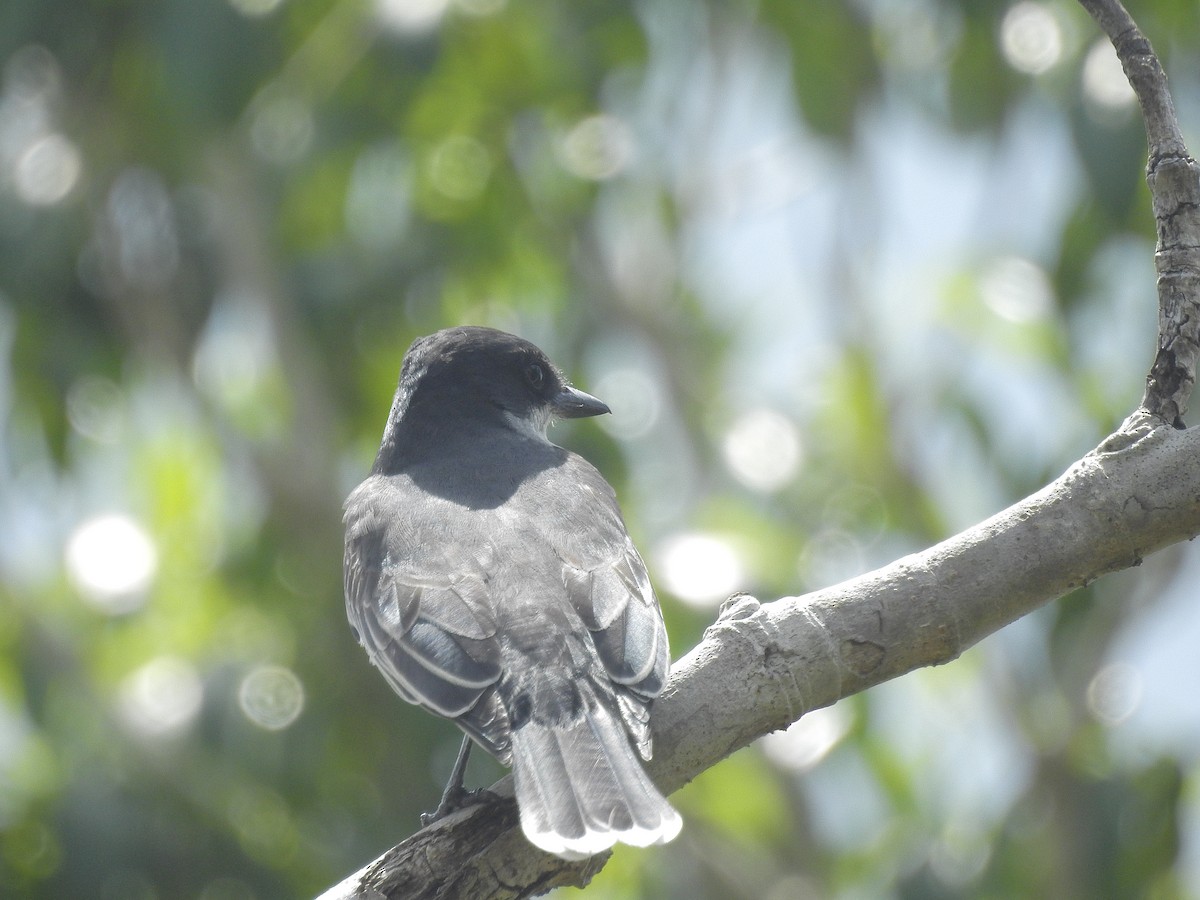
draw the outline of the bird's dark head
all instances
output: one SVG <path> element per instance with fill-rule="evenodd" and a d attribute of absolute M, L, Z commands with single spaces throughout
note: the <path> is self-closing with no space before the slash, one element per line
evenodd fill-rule
<path fill-rule="evenodd" d="M 446 329 L 414 341 L 404 359 L 399 382 L 376 468 L 386 454 L 411 455 L 415 445 L 433 448 L 447 440 L 473 438 L 477 433 L 499 427 L 545 443 L 547 426 L 556 418 L 579 418 L 611 412 L 605 403 L 568 385 L 557 368 L 540 349 L 528 341 L 502 331 L 473 325 Z"/>

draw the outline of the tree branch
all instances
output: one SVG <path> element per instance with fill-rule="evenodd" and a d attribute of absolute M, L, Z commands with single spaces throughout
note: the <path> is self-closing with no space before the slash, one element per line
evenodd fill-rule
<path fill-rule="evenodd" d="M 1141 409 L 1177 427 L 1182 427 L 1195 379 L 1196 364 L 1200 349 L 1200 316 L 1196 307 L 1200 275 L 1200 171 L 1185 147 L 1163 69 L 1149 42 L 1118 0 L 1079 0 L 1110 38 L 1140 105 L 1147 135 L 1148 155 L 1147 175 L 1157 229 L 1156 269 L 1158 273 L 1159 319 L 1158 351 L 1148 377 Z"/>
<path fill-rule="evenodd" d="M 700 644 L 679 661 L 653 713 L 655 756 L 647 768 L 664 789 L 672 792 L 737 749 L 815 709 L 920 667 L 945 663 L 1006 624 L 1104 574 L 1137 565 L 1147 553 L 1200 534 L 1200 430 L 1180 430 L 1194 381 L 1200 334 L 1196 302 L 1200 263 L 1200 178 L 1182 140 L 1163 72 L 1151 46 L 1116 0 L 1080 0 L 1112 40 L 1141 105 L 1148 135 L 1148 175 L 1158 232 L 1159 346 L 1141 407 L 1116 432 L 1047 487 L 988 520 L 932 548 L 845 583 L 807 595 L 762 605 L 747 596 L 732 598 Z M 607 854 L 572 864 L 530 846 L 521 835 L 509 777 L 492 786 L 497 796 L 423 829 L 320 898 L 522 898 L 564 885 L 584 886 L 607 860 Z"/>
<path fill-rule="evenodd" d="M 1130 437 L 1120 448 L 1095 450 L 1041 491 L 988 520 L 932 548 L 845 583 L 801 597 L 761 605 L 744 595 L 728 602 L 701 642 L 676 664 L 668 687 L 653 709 L 655 756 L 647 768 L 665 791 L 675 790 L 731 753 L 767 733 L 787 726 L 805 713 L 917 668 L 945 663 L 1001 627 L 1101 575 L 1139 564 L 1147 553 L 1200 534 L 1200 431 L 1158 427 Z M 536 850 L 521 836 L 509 777 L 491 788 L 501 796 L 434 823 L 320 898 L 526 898 L 560 885 L 583 886 L 603 866 L 606 856 L 572 864 Z"/>

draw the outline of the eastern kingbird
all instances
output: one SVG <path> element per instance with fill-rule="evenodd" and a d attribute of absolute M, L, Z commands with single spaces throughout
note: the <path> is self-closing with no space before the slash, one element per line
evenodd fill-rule
<path fill-rule="evenodd" d="M 454 721 L 467 735 L 438 814 L 462 801 L 462 775 L 471 739 L 513 770 L 522 830 L 534 845 L 570 860 L 591 856 L 619 841 L 638 846 L 668 842 L 680 831 L 681 819 L 644 772 L 640 760 L 652 757 L 648 706 L 663 688 L 669 665 L 667 633 L 645 566 L 626 531 L 612 488 L 590 463 L 548 441 L 545 430 L 554 419 L 594 416 L 611 411 L 602 401 L 570 386 L 541 350 L 516 336 L 483 327 L 457 327 L 415 340 L 403 360 L 398 387 L 371 474 L 346 500 L 344 582 L 348 618 L 359 641 L 395 691 L 406 700 Z"/>

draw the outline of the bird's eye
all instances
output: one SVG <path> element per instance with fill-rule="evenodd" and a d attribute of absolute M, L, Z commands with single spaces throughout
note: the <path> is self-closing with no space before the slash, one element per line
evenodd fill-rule
<path fill-rule="evenodd" d="M 543 387 L 545 380 L 545 373 L 543 367 L 536 363 L 527 366 L 525 371 L 526 377 L 529 383 L 535 390 L 539 390 Z"/>

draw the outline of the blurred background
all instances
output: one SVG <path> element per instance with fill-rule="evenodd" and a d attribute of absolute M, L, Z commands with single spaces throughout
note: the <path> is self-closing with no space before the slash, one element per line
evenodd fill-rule
<path fill-rule="evenodd" d="M 414 337 L 456 323 L 492 324 L 534 340 L 615 415 L 557 428 L 554 438 L 589 457 L 613 483 L 663 599 L 676 658 L 695 643 L 727 593 L 744 588 L 767 600 L 832 584 L 949 536 L 1038 488 L 1099 442 L 1138 402 L 1155 343 L 1156 305 L 1142 126 L 1110 45 L 1072 2 L 580 0 L 5 0 L 0 23 L 0 896 L 19 898 L 286 898 L 316 895 L 416 829 L 418 812 L 434 807 L 459 740 L 456 729 L 396 699 L 349 635 L 341 591 L 341 501 L 371 466 L 404 351 Z M 921 671 L 821 711 L 735 755 L 675 795 L 687 825 L 676 843 L 649 851 L 621 849 L 587 892 L 593 898 L 1200 897 L 1200 618 L 1195 611 L 1200 555 L 1184 545 L 1048 606 L 940 669 Z M 1190 145 L 1200 124 L 1200 11 L 1193 0 L 1144 0 L 1132 11 L 1165 60 Z M 485 785 L 503 773 L 477 753 L 468 778 Z"/>

